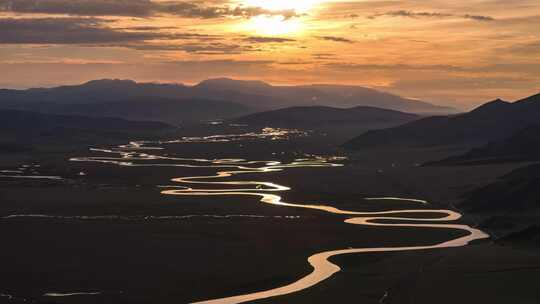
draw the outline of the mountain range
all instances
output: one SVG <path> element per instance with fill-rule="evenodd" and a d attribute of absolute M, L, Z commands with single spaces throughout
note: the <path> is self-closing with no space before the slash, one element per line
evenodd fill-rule
<path fill-rule="evenodd" d="M 261 108 L 275 109 L 294 106 L 325 106 L 341 108 L 350 108 L 358 106 L 369 106 L 419 114 L 456 113 L 455 109 L 447 107 L 437 106 L 426 102 L 410 99 L 364 87 L 358 86 L 336 85 L 323 84 L 317 85 L 283 86 L 277 86 L 258 81 L 241 81 L 225 78 L 217 78 L 204 81 L 195 86 L 195 89 L 207 92 L 224 92 L 234 100 L 244 104 L 248 103 L 253 105 L 254 100 L 246 100 L 242 101 L 238 98 L 234 98 L 233 92 L 240 92 L 249 96 L 258 96 L 256 107 Z"/>
<path fill-rule="evenodd" d="M 505 139 L 514 133 L 540 121 L 540 94 L 538 94 L 512 103 L 500 100 L 496 100 L 485 104 L 468 113 L 446 116 L 435 116 L 425 118 L 396 127 L 386 129 L 369 131 L 344 144 L 346 148 L 357 150 L 378 147 L 410 147 L 473 144 L 484 144 L 491 141 L 497 141 Z"/>
<path fill-rule="evenodd" d="M 372 106 L 414 113 L 445 113 L 456 112 L 451 108 L 442 107 L 423 102 L 409 99 L 363 87 L 330 85 L 288 86 L 275 86 L 259 81 L 243 81 L 222 78 L 207 80 L 193 86 L 178 84 L 137 83 L 130 80 L 95 80 L 79 85 L 21 90 L 0 90 L 0 108 L 35 111 L 56 114 L 82 115 L 100 117 L 108 116 L 139 120 L 157 120 L 176 125 L 216 119 L 227 119 L 261 111 L 297 106 L 328 106 L 342 108 L 349 108 L 357 106 Z"/>

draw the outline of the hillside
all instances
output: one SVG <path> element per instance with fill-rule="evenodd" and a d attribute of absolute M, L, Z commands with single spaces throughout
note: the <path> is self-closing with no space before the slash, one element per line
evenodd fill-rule
<path fill-rule="evenodd" d="M 422 119 L 397 127 L 381 130 L 368 131 L 343 145 L 347 148 L 354 150 L 378 147 L 397 147 L 434 146 L 464 144 L 476 144 L 503 139 L 528 126 L 537 123 L 540 119 L 540 94 L 513 103 L 497 100 L 483 105 L 468 113 L 451 116 L 435 116 Z"/>
<path fill-rule="evenodd" d="M 530 165 L 516 170 L 500 178 L 493 183 L 466 194 L 459 207 L 464 210 L 470 215 L 475 215 L 480 221 L 482 227 L 494 235 L 498 242 L 515 246 L 540 248 L 540 234 L 538 230 L 540 223 L 539 217 L 540 211 L 540 165 Z"/>
<path fill-rule="evenodd" d="M 467 211 L 478 213 L 488 213 L 519 214 L 534 211 L 540 211 L 540 165 L 531 165 L 526 167 L 518 169 L 500 178 L 497 182 L 474 191 L 466 195 L 466 200 L 460 206 Z"/>
<path fill-rule="evenodd" d="M 450 157 L 446 159 L 432 163 L 430 165 L 456 165 L 479 164 L 488 164 L 506 162 L 529 161 L 536 161 L 540 160 L 540 125 L 533 125 L 520 130 L 511 136 L 503 140 L 491 142 L 481 147 L 473 149 L 462 155 Z"/>
<path fill-rule="evenodd" d="M 419 118 L 418 115 L 389 110 L 363 106 L 346 109 L 320 106 L 293 107 L 271 111 L 257 113 L 245 116 L 234 120 L 235 123 L 259 126 L 294 127 L 299 128 L 303 127 L 314 128 L 318 128 L 327 126 L 352 124 L 365 125 L 388 124 L 395 125 L 411 121 Z"/>
<path fill-rule="evenodd" d="M 69 145 L 96 142 L 105 142 L 110 139 L 127 139 L 131 137 L 143 138 L 174 131 L 175 127 L 159 122 L 145 122 L 131 121 L 115 118 L 92 118 L 83 116 L 55 115 L 25 111 L 11 110 L 0 110 L 0 152 L 6 152 L 39 148 L 43 145 Z"/>
<path fill-rule="evenodd" d="M 55 113 L 71 115 L 83 115 L 95 117 L 117 117 L 131 120 L 148 121 L 159 121 L 174 125 L 179 125 L 238 116 L 253 112 L 248 107 L 232 102 L 197 99 L 183 100 L 179 100 L 163 98 L 147 97 L 140 97 L 124 100 L 99 102 L 97 103 L 75 104 L 65 104 L 61 105 L 55 104 L 35 104 L 32 108 L 41 112 L 50 113 Z"/>

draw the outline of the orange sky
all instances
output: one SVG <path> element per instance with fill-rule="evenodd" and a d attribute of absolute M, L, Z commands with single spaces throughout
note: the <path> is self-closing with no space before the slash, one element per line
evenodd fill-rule
<path fill-rule="evenodd" d="M 0 0 L 0 87 L 18 88 L 77 83 L 96 78 L 127 78 L 144 81 L 193 83 L 207 78 L 224 76 L 245 79 L 259 79 L 278 84 L 335 83 L 355 84 L 377 88 L 413 98 L 465 108 L 499 97 L 511 100 L 540 92 L 540 0 L 514 0 L 397 1 L 389 0 L 336 1 L 299 0 L 295 1 L 243 0 L 184 1 L 118 0 Z"/>

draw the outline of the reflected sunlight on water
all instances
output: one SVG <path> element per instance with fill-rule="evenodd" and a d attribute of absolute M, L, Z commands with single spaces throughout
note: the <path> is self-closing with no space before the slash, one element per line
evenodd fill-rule
<path fill-rule="evenodd" d="M 451 210 L 421 209 L 393 210 L 374 212 L 363 212 L 344 210 L 324 204 L 291 203 L 283 201 L 282 197 L 274 193 L 292 190 L 289 187 L 275 183 L 249 180 L 241 181 L 229 181 L 230 177 L 245 174 L 257 174 L 290 170 L 297 168 L 338 168 L 343 166 L 340 162 L 347 158 L 335 156 L 306 155 L 289 163 L 273 160 L 217 159 L 212 160 L 206 159 L 168 157 L 137 152 L 150 145 L 156 150 L 164 145 L 194 143 L 206 143 L 261 139 L 271 140 L 305 135 L 301 131 L 269 128 L 264 128 L 263 132 L 227 135 L 217 135 L 202 137 L 185 137 L 178 140 L 163 142 L 134 142 L 114 149 L 94 149 L 94 151 L 116 155 L 116 157 L 75 157 L 71 161 L 107 163 L 122 166 L 158 166 L 201 168 L 213 168 L 219 171 L 212 175 L 179 177 L 171 180 L 175 185 L 161 186 L 163 195 L 187 196 L 239 196 L 258 197 L 261 203 L 284 207 L 310 209 L 319 212 L 351 216 L 343 222 L 348 224 L 386 228 L 393 227 L 450 229 L 463 231 L 466 235 L 437 244 L 401 247 L 357 248 L 340 249 L 313 254 L 308 260 L 313 269 L 311 273 L 291 284 L 274 289 L 230 297 L 199 302 L 197 304 L 236 304 L 294 293 L 311 287 L 331 277 L 342 269 L 328 260 L 332 257 L 348 254 L 426 250 L 465 246 L 473 241 L 490 237 L 484 232 L 466 225 L 447 223 L 459 220 L 463 216 L 459 213 Z M 428 201 L 412 198 L 386 197 L 364 198 L 369 201 L 380 201 L 411 202 L 427 206 Z M 163 163 L 148 163 L 149 160 L 159 160 Z M 425 214 L 426 218 L 419 215 Z"/>

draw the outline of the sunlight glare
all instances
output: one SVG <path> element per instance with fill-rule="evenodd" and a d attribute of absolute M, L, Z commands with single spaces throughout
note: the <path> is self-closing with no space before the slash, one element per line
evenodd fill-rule
<path fill-rule="evenodd" d="M 255 32 L 261 35 L 282 35 L 293 34 L 298 33 L 302 31 L 303 25 L 302 21 L 295 19 L 287 19 L 282 16 L 261 16 L 252 17 L 245 26 L 245 30 L 252 32 Z"/>
<path fill-rule="evenodd" d="M 294 10 L 298 13 L 304 13 L 312 9 L 322 1 L 318 0 L 243 0 L 242 2 L 245 6 L 258 7 L 265 9 L 276 11 L 285 10 Z"/>

